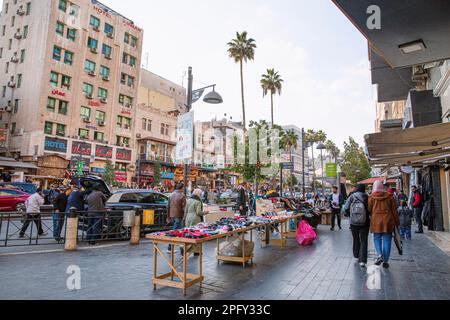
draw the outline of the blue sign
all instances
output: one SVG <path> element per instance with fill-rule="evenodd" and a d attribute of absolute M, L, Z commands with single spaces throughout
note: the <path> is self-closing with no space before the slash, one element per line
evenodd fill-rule
<path fill-rule="evenodd" d="M 103 174 L 107 171 L 105 170 L 107 169 L 103 168 L 92 167 L 91 169 L 92 173 L 99 174 Z"/>
<path fill-rule="evenodd" d="M 67 152 L 67 147 L 68 143 L 67 140 L 58 139 L 56 138 L 46 137 L 45 140 L 45 144 L 44 149 L 47 151 L 51 151 L 65 153 Z"/>
<path fill-rule="evenodd" d="M 175 175 L 174 177 L 174 173 L 168 172 L 163 172 L 161 173 L 161 177 L 162 179 L 166 179 L 170 180 L 174 179 Z"/>

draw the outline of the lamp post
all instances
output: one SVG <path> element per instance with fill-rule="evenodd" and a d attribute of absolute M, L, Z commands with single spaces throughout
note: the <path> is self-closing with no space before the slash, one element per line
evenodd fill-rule
<path fill-rule="evenodd" d="M 326 148 L 326 147 L 321 141 L 317 147 L 318 150 L 320 150 L 321 160 L 321 172 L 322 190 L 322 197 L 324 193 L 324 178 L 323 161 L 323 150 L 327 149 Z"/>
<path fill-rule="evenodd" d="M 213 88 L 213 91 L 209 93 L 204 97 L 203 102 L 210 104 L 219 104 L 223 103 L 223 99 L 215 90 L 215 84 L 208 86 L 195 90 L 193 90 L 193 76 L 192 67 L 188 67 L 188 83 L 187 102 L 186 106 L 187 112 L 191 111 L 193 103 L 197 102 L 202 96 L 205 90 L 209 88 Z M 185 194 L 187 190 L 187 183 L 187 172 L 189 167 L 187 163 L 184 163 L 184 178 Z M 193 146 L 192 153 L 193 151 L 192 158 L 194 163 L 195 144 L 194 127 L 193 123 Z"/>

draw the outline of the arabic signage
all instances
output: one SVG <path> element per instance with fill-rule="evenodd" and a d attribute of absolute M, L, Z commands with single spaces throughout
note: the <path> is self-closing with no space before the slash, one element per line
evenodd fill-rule
<path fill-rule="evenodd" d="M 141 175 L 152 176 L 154 175 L 154 168 L 153 164 L 151 164 L 145 163 L 140 165 L 140 173 Z"/>
<path fill-rule="evenodd" d="M 86 156 L 90 156 L 92 152 L 92 145 L 87 143 L 74 141 L 72 143 L 72 154 L 82 155 Z"/>
<path fill-rule="evenodd" d="M 44 150 L 48 151 L 52 151 L 56 152 L 65 153 L 67 152 L 67 140 L 60 139 L 56 138 L 46 137 L 45 140 Z"/>
<path fill-rule="evenodd" d="M 178 117 L 177 135 L 176 156 L 176 163 L 182 163 L 192 159 L 193 153 L 193 131 L 194 115 L 193 111 L 185 114 Z"/>
<path fill-rule="evenodd" d="M 50 94 L 59 96 L 63 97 L 66 97 L 66 93 L 58 90 L 56 89 L 55 89 L 50 92 L 52 93 Z"/>
<path fill-rule="evenodd" d="M 116 181 L 125 182 L 128 180 L 127 172 L 117 171 L 115 173 L 115 179 Z"/>
<path fill-rule="evenodd" d="M 91 100 L 88 102 L 88 105 L 93 107 L 97 107 L 101 106 L 101 103 L 97 101 Z"/>
<path fill-rule="evenodd" d="M 82 171 L 89 171 L 90 169 L 90 159 L 88 158 L 83 158 L 74 156 L 74 157 L 71 158 L 70 163 L 70 168 L 73 170 L 79 170 L 81 167 Z M 81 166 L 80 164 L 81 161 Z"/>
<path fill-rule="evenodd" d="M 116 159 L 119 160 L 127 161 L 131 161 L 132 155 L 132 154 L 131 150 L 123 149 L 117 149 L 116 154 Z"/>
<path fill-rule="evenodd" d="M 113 149 L 112 147 L 104 146 L 97 145 L 96 148 L 95 155 L 96 157 L 105 158 L 111 159 L 113 156 Z"/>

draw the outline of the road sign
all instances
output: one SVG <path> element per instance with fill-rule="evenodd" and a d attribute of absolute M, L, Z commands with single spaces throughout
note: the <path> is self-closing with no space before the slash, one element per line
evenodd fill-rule
<path fill-rule="evenodd" d="M 286 163 L 280 163 L 282 169 L 290 170 L 294 169 L 294 163 L 292 162 L 288 162 Z"/>
<path fill-rule="evenodd" d="M 336 178 L 337 176 L 337 167 L 336 163 L 327 163 L 326 166 L 326 177 L 331 178 Z"/>

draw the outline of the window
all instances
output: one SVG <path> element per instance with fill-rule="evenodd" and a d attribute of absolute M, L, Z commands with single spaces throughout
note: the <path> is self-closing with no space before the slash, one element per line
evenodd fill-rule
<path fill-rule="evenodd" d="M 5 98 L 6 94 L 6 86 L 3 86 L 2 91 L 2 97 Z"/>
<path fill-rule="evenodd" d="M 62 75 L 62 82 L 61 87 L 67 90 L 70 90 L 71 81 L 71 77 L 64 75 Z"/>
<path fill-rule="evenodd" d="M 57 124 L 56 129 L 56 135 L 59 136 L 65 136 L 66 129 L 66 125 L 61 124 Z"/>
<path fill-rule="evenodd" d="M 92 15 L 90 17 L 90 26 L 91 26 L 98 29 L 100 25 L 100 20 L 96 17 Z"/>
<path fill-rule="evenodd" d="M 12 46 L 12 39 L 9 39 L 8 50 L 11 50 Z"/>
<path fill-rule="evenodd" d="M 122 116 L 118 116 L 117 119 L 117 127 L 120 128 L 122 127 L 123 122 L 123 118 Z"/>
<path fill-rule="evenodd" d="M 89 37 L 88 39 L 88 43 L 87 44 L 89 48 L 94 48 L 96 49 L 98 45 L 98 41 L 95 39 Z"/>
<path fill-rule="evenodd" d="M 131 46 L 133 47 L 137 47 L 137 45 L 138 39 L 135 37 L 131 37 Z"/>
<path fill-rule="evenodd" d="M 68 28 L 67 31 L 67 39 L 72 40 L 70 41 L 75 41 L 76 37 L 76 31 L 77 33 L 76 29 Z"/>
<path fill-rule="evenodd" d="M 110 69 L 108 67 L 104 66 L 100 66 L 100 75 L 103 77 L 109 77 L 110 73 Z"/>
<path fill-rule="evenodd" d="M 12 16 L 11 19 L 11 27 L 14 27 L 15 23 L 15 16 Z"/>
<path fill-rule="evenodd" d="M 16 128 L 16 124 L 17 123 L 13 122 L 10 129 L 11 134 L 15 134 Z"/>
<path fill-rule="evenodd" d="M 137 66 L 136 65 L 136 58 L 132 56 L 130 56 L 129 59 L 129 65 L 133 67 Z"/>
<path fill-rule="evenodd" d="M 127 85 L 130 87 L 134 87 L 135 78 L 131 76 L 128 76 L 128 81 Z"/>
<path fill-rule="evenodd" d="M 125 73 L 121 73 L 121 84 L 125 85 L 126 84 L 127 76 Z"/>
<path fill-rule="evenodd" d="M 142 121 L 142 130 L 146 130 L 147 126 L 147 119 L 143 118 Z"/>
<path fill-rule="evenodd" d="M 65 0 L 59 0 L 59 4 L 58 6 L 59 10 L 64 11 L 62 12 L 66 12 L 67 8 L 67 1 Z"/>
<path fill-rule="evenodd" d="M 44 133 L 47 134 L 51 134 L 49 135 L 53 134 L 53 123 L 46 121 L 44 127 Z"/>
<path fill-rule="evenodd" d="M 126 44 L 129 44 L 130 40 L 130 34 L 127 32 L 125 32 L 124 41 Z"/>
<path fill-rule="evenodd" d="M 161 126 L 161 132 L 160 130 L 161 135 L 167 135 L 165 136 L 169 135 L 169 125 L 162 123 Z"/>
<path fill-rule="evenodd" d="M 105 44 L 103 44 L 102 49 L 102 53 L 106 56 L 111 56 L 112 48 L 109 46 Z"/>
<path fill-rule="evenodd" d="M 138 203 L 137 197 L 136 194 L 132 193 L 127 193 L 129 194 L 123 194 L 121 197 L 119 202 L 122 203 Z"/>
<path fill-rule="evenodd" d="M 28 26 L 24 26 L 23 31 L 23 39 L 26 39 L 28 34 Z"/>
<path fill-rule="evenodd" d="M 103 123 L 106 119 L 106 113 L 101 111 L 98 111 L 97 109 L 96 114 L 96 120 L 98 121 L 102 121 Z"/>
<path fill-rule="evenodd" d="M 6 29 L 6 25 L 3 25 L 2 28 L 2 36 L 5 36 Z"/>
<path fill-rule="evenodd" d="M 86 72 L 94 72 L 96 68 L 96 64 L 93 62 L 89 60 L 85 60 L 84 68 Z"/>
<path fill-rule="evenodd" d="M 83 83 L 83 93 L 92 95 L 93 93 L 93 87 L 92 85 L 87 83 Z"/>
<path fill-rule="evenodd" d="M 9 3 L 5 3 L 5 9 L 4 9 L 6 14 L 8 14 L 9 7 Z"/>
<path fill-rule="evenodd" d="M 94 132 L 94 140 L 99 142 L 103 142 L 104 140 L 104 133 L 102 132 Z"/>
<path fill-rule="evenodd" d="M 122 63 L 127 64 L 128 62 L 128 56 L 124 51 L 122 59 Z"/>
<path fill-rule="evenodd" d="M 29 15 L 31 12 L 31 2 L 28 2 L 26 5 L 26 15 Z"/>
<path fill-rule="evenodd" d="M 52 71 L 50 74 L 50 85 L 54 86 L 58 86 L 58 82 L 59 74 L 55 72 Z"/>
<path fill-rule="evenodd" d="M 79 12 L 79 8 L 78 6 L 71 3 L 70 6 L 69 11 L 69 15 L 76 17 L 78 17 Z"/>
<path fill-rule="evenodd" d="M 130 138 L 127 137 L 123 137 L 123 143 L 125 146 L 129 146 L 130 144 Z"/>
<path fill-rule="evenodd" d="M 147 131 L 151 132 L 152 130 L 152 120 L 148 120 L 147 127 Z"/>
<path fill-rule="evenodd" d="M 25 49 L 23 49 L 22 51 L 21 49 L 20 59 L 20 63 L 23 63 L 25 59 Z"/>
<path fill-rule="evenodd" d="M 57 61 L 60 61 L 61 59 L 61 48 L 60 48 L 56 46 L 54 46 L 53 51 L 53 59 Z"/>
<path fill-rule="evenodd" d="M 5 74 L 6 73 L 10 72 L 9 71 L 9 62 L 6 62 Z"/>
<path fill-rule="evenodd" d="M 67 115 L 68 107 L 68 103 L 69 102 L 65 101 L 60 100 L 59 102 L 58 113 L 63 115 Z"/>
<path fill-rule="evenodd" d="M 81 139 L 89 139 L 89 130 L 85 129 L 79 129 L 78 134 Z"/>
<path fill-rule="evenodd" d="M 58 21 L 56 26 L 56 30 L 55 30 L 58 35 L 62 36 L 64 35 L 64 31 L 65 25 L 62 23 Z"/>
<path fill-rule="evenodd" d="M 90 119 L 91 113 L 91 109 L 86 107 L 81 107 L 80 115 L 82 119 Z"/>
<path fill-rule="evenodd" d="M 98 88 L 98 97 L 102 99 L 106 99 L 108 94 L 107 90 L 103 88 Z"/>
<path fill-rule="evenodd" d="M 13 113 L 16 114 L 18 113 L 19 107 L 19 99 L 15 99 L 14 104 Z"/>
<path fill-rule="evenodd" d="M 21 87 L 22 79 L 22 74 L 18 74 L 17 79 L 17 88 L 20 88 Z"/>
<path fill-rule="evenodd" d="M 131 123 L 132 119 L 127 117 L 125 117 L 123 118 L 124 122 L 125 129 L 130 129 L 131 127 Z"/>
<path fill-rule="evenodd" d="M 105 27 L 104 29 L 105 33 L 109 34 L 113 34 L 114 32 L 114 27 L 111 25 L 107 23 L 105 23 Z"/>
<path fill-rule="evenodd" d="M 71 66 L 73 62 L 73 53 L 71 52 L 66 50 L 64 56 L 64 63 Z"/>
<path fill-rule="evenodd" d="M 0 48 L 0 60 L 2 58 L 3 54 L 3 48 Z"/>

